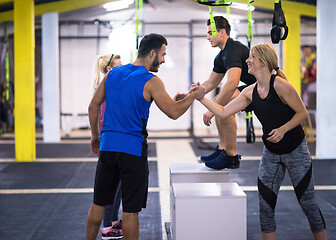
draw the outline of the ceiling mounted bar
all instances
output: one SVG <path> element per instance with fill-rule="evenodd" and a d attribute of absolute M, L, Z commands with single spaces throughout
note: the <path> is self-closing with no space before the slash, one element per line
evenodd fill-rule
<path fill-rule="evenodd" d="M 210 6 L 230 6 L 232 3 L 232 1 L 228 2 L 230 1 L 222 0 L 193 0 L 200 4 Z"/>

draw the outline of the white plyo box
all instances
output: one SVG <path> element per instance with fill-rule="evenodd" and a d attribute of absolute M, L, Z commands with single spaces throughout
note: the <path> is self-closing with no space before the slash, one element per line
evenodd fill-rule
<path fill-rule="evenodd" d="M 206 167 L 204 163 L 197 163 L 193 164 L 170 164 L 170 184 L 175 183 L 214 183 L 229 182 L 229 170 L 214 170 Z"/>
<path fill-rule="evenodd" d="M 247 235 L 246 228 L 247 223 L 246 214 L 246 195 L 237 183 L 173 183 L 171 190 L 171 229 L 172 239 L 177 240 L 186 240 L 190 239 L 195 240 L 246 240 Z"/>

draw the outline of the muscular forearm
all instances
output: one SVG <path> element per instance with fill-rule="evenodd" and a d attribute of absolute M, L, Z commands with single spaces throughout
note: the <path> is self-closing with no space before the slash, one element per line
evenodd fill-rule
<path fill-rule="evenodd" d="M 195 92 L 192 92 L 188 94 L 187 97 L 182 100 L 175 103 L 175 110 L 169 117 L 175 120 L 177 119 L 185 113 L 191 105 L 196 98 L 196 96 Z"/>
<path fill-rule="evenodd" d="M 227 105 L 229 102 L 237 87 L 229 84 L 225 84 L 223 88 L 217 97 L 216 96 L 215 102 L 223 106 Z"/>
<path fill-rule="evenodd" d="M 99 136 L 99 105 L 98 107 L 91 104 L 90 105 L 88 110 L 89 114 L 89 120 L 91 131 L 91 136 Z"/>
<path fill-rule="evenodd" d="M 206 81 L 202 84 L 204 86 L 206 90 L 206 94 L 213 90 L 214 89 L 219 85 L 217 84 L 212 82 L 208 80 Z"/>

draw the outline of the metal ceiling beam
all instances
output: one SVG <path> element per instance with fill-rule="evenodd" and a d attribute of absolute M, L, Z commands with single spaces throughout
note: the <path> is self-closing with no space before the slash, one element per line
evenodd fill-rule
<path fill-rule="evenodd" d="M 58 13 L 64 12 L 90 7 L 101 5 L 113 1 L 117 1 L 115 0 L 65 0 L 61 1 L 53 2 L 43 4 L 35 5 L 35 16 L 39 16 L 45 13 L 54 12 L 60 12 Z M 13 16 L 14 10 L 4 12 L 0 13 L 0 22 L 13 21 Z M 2 3 L 6 3 L 13 2 L 13 0 L 12 1 L 8 0 L 0 0 L 0 4 Z"/>

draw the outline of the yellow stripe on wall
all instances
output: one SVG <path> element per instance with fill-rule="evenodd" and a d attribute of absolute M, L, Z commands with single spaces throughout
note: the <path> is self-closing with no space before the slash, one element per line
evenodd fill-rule
<path fill-rule="evenodd" d="M 284 12 L 286 19 L 287 26 L 289 26 L 289 30 L 287 39 L 283 41 L 284 47 L 283 54 L 284 58 L 283 60 L 285 73 L 288 79 L 298 92 L 301 96 L 301 81 L 300 62 L 301 58 L 300 47 L 300 15 L 293 11 L 284 10 Z"/>

